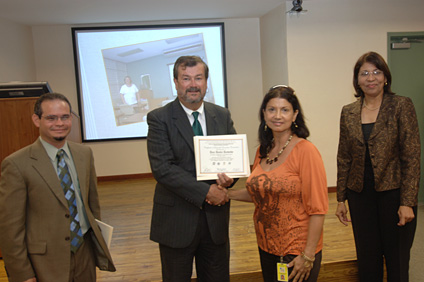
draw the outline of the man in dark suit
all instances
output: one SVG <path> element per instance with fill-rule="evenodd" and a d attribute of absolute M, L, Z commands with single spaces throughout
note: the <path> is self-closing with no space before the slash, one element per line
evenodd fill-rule
<path fill-rule="evenodd" d="M 163 282 L 189 282 L 192 274 L 193 259 L 195 257 L 197 277 L 198 281 L 222 282 L 229 281 L 229 241 L 228 230 L 230 206 L 225 188 L 229 187 L 235 182 L 225 174 L 220 174 L 217 181 L 197 181 L 194 156 L 193 141 L 194 131 L 201 130 L 197 135 L 219 135 L 236 133 L 229 111 L 219 106 L 203 101 L 207 89 L 208 67 L 198 56 L 184 56 L 177 59 L 174 65 L 174 81 L 178 96 L 176 100 L 163 107 L 150 112 L 147 117 L 149 128 L 147 140 L 148 152 L 152 171 L 157 182 L 154 199 L 150 238 L 159 244 L 161 258 Z M 192 112 L 198 112 L 198 117 L 193 117 Z"/>
<path fill-rule="evenodd" d="M 96 280 L 96 265 L 102 270 L 115 271 L 111 256 L 95 219 L 100 219 L 100 209 L 97 190 L 97 182 L 92 153 L 89 147 L 65 140 L 72 126 L 71 105 L 65 96 L 55 93 L 49 93 L 41 96 L 36 102 L 32 119 L 35 125 L 39 128 L 40 136 L 34 143 L 8 156 L 2 163 L 0 185 L 0 246 L 10 282 L 32 281 L 41 282 L 90 282 Z"/>

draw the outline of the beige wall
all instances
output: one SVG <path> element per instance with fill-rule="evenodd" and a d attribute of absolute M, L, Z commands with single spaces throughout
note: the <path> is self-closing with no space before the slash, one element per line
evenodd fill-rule
<path fill-rule="evenodd" d="M 364 53 L 371 50 L 378 52 L 387 59 L 387 32 L 408 31 L 424 31 L 424 0 L 410 0 L 406 1 L 394 0 L 325 0 L 313 1 L 303 1 L 303 8 L 309 11 L 303 14 L 295 15 L 287 14 L 287 50 L 289 77 L 289 84 L 296 90 L 303 107 L 311 133 L 310 140 L 317 146 L 321 153 L 325 164 L 329 186 L 336 186 L 336 159 L 339 129 L 339 117 L 342 106 L 353 101 L 352 70 L 357 59 Z M 287 11 L 292 7 L 291 1 L 287 3 Z"/>
<path fill-rule="evenodd" d="M 292 7 L 291 1 L 287 1 L 261 18 L 223 20 L 225 24 L 228 90 L 228 101 L 238 133 L 247 133 L 248 138 L 251 162 L 257 145 L 258 108 L 264 93 L 272 84 L 287 83 L 295 89 L 304 109 L 311 134 L 310 140 L 317 146 L 321 153 L 326 167 L 329 186 L 336 186 L 336 157 L 338 141 L 339 114 L 342 106 L 353 101 L 353 89 L 351 85 L 352 68 L 357 58 L 366 51 L 373 50 L 387 56 L 387 32 L 408 31 L 424 31 L 424 25 L 424 0 L 402 0 L 312 0 L 303 2 L 303 8 L 309 11 L 295 15 L 284 13 Z M 37 26 L 32 28 L 32 36 L 28 27 L 1 21 L 0 32 L 2 39 L 0 46 L 0 81 L 21 80 L 48 80 L 54 91 L 65 93 L 77 109 L 77 102 L 71 34 L 71 26 Z M 114 142 L 89 143 L 95 154 L 98 176 L 130 174 L 150 172 L 145 140 L 134 140 Z M 3 38 L 8 38 L 9 42 L 5 44 Z"/>
<path fill-rule="evenodd" d="M 0 47 L 0 82 L 21 81 L 33 81 L 35 78 L 35 67 L 32 35 L 31 32 L 31 28 L 26 26 L 21 25 L 5 20 L 0 20 L 0 36 L 1 40 Z"/>
<path fill-rule="evenodd" d="M 271 87 L 278 84 L 288 84 L 288 73 L 287 50 L 286 20 L 285 5 L 281 5 L 274 9 L 262 17 L 260 19 L 260 33 L 261 55 L 263 79 L 263 94 L 265 94 L 269 89 Z"/>
<path fill-rule="evenodd" d="M 262 80 L 260 50 L 259 19 L 235 19 L 225 20 L 225 33 L 228 91 L 228 104 L 238 133 L 247 133 L 251 159 L 253 161 L 256 144 L 257 120 L 257 109 L 262 97 Z M 74 65 L 72 49 L 71 26 L 39 26 L 33 27 L 34 46 L 36 61 L 37 80 L 48 80 L 53 90 L 67 95 L 75 109 L 77 108 L 77 100 Z M 146 140 L 132 140 L 130 141 L 98 142 L 87 143 L 93 150 L 96 164 L 97 174 L 101 176 L 133 174 L 151 172 L 147 154 Z M 148 23 L 134 23 L 138 24 L 150 24 Z"/>

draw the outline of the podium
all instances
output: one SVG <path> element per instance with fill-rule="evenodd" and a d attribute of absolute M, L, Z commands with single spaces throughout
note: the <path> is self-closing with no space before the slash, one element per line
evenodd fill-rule
<path fill-rule="evenodd" d="M 25 98 L 10 98 L 0 99 L 0 163 L 6 157 L 12 153 L 34 142 L 39 135 L 38 128 L 33 123 L 31 117 L 33 113 L 34 105 L 38 97 L 27 97 Z M 0 258 L 2 257 L 0 249 Z M 0 176 L 1 178 L 1 171 Z"/>
<path fill-rule="evenodd" d="M 14 152 L 32 143 L 38 138 L 39 134 L 38 128 L 33 123 L 31 118 L 34 110 L 35 103 L 39 96 L 45 93 L 52 92 L 48 82 L 10 82 L 8 83 L 0 83 L 0 162 L 9 155 Z M 2 256 L 0 251 L 0 253 L 0 259 Z"/>
<path fill-rule="evenodd" d="M 32 117 L 34 110 L 34 105 L 38 97 L 26 97 L 24 98 L 8 98 L 0 99 L 0 163 L 6 157 L 12 153 L 24 147 L 33 143 L 39 137 L 39 131 L 32 121 Z M 72 129 L 67 139 L 79 143 L 82 141 L 80 129 L 80 117 L 72 111 Z"/>
<path fill-rule="evenodd" d="M 34 142 L 39 135 L 38 130 L 33 123 L 31 118 L 33 113 L 35 103 L 39 96 L 45 93 L 52 92 L 48 82 L 10 82 L 6 83 L 0 83 L 0 162 L 7 156 L 12 153 Z"/>
<path fill-rule="evenodd" d="M 31 118 L 34 110 L 34 105 L 38 97 L 27 97 L 23 98 L 8 98 L 0 99 L 0 133 L 1 131 L 0 139 L 0 163 L 6 157 L 12 153 L 34 142 L 38 138 L 39 134 L 38 128 L 33 123 Z"/>

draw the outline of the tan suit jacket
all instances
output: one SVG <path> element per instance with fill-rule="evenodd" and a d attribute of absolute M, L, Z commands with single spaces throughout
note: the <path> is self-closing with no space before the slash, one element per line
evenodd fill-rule
<path fill-rule="evenodd" d="M 401 205 L 412 206 L 417 206 L 420 172 L 420 139 L 417 118 L 414 106 L 410 98 L 385 93 L 378 116 L 368 141 L 369 151 L 374 173 L 376 191 L 384 191 L 396 189 L 401 189 Z M 346 200 L 346 188 L 360 193 L 363 188 L 365 158 L 366 152 L 366 143 L 363 136 L 361 118 L 362 101 L 359 100 L 351 104 L 344 106 L 341 114 L 340 127 L 340 136 L 337 160 L 338 167 L 337 184 L 338 197 L 339 202 Z"/>
<path fill-rule="evenodd" d="M 35 276 L 38 282 L 68 282 L 70 269 L 70 260 L 71 256 L 69 234 L 69 209 L 57 175 L 41 142 L 38 140 L 32 144 L 12 154 L 3 161 L 0 183 L 0 245 L 10 282 L 23 281 Z M 85 210 L 94 235 L 93 240 L 95 247 L 96 264 L 101 270 L 115 271 L 111 256 L 94 218 L 100 219 L 100 209 L 97 191 L 97 182 L 92 153 L 89 147 L 68 141 L 69 146 L 76 169 Z"/>

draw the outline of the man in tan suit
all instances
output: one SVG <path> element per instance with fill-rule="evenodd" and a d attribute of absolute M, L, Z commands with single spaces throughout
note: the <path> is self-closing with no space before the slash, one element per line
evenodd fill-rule
<path fill-rule="evenodd" d="M 111 256 L 94 218 L 100 219 L 100 212 L 93 156 L 89 147 L 66 140 L 72 125 L 71 105 L 65 96 L 55 93 L 49 93 L 41 96 L 36 102 L 32 119 L 35 125 L 39 128 L 40 136 L 34 143 L 10 155 L 2 162 L 0 184 L 0 246 L 10 282 L 32 281 L 45 282 L 90 282 L 96 280 L 96 265 L 102 270 L 115 271 Z"/>

